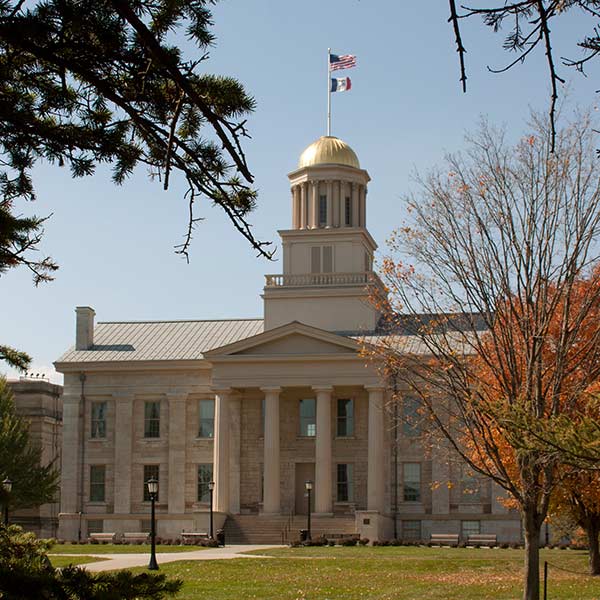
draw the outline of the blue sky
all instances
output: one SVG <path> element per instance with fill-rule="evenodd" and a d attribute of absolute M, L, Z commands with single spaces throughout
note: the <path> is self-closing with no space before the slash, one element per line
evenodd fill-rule
<path fill-rule="evenodd" d="M 326 131 L 326 51 L 357 54 L 358 67 L 338 74 L 352 77 L 352 91 L 333 95 L 332 133 L 348 142 L 372 177 L 368 198 L 368 228 L 383 250 L 386 237 L 404 219 L 401 197 L 414 187 L 411 175 L 441 163 L 445 152 L 461 150 L 465 134 L 483 114 L 498 124 L 505 124 L 514 140 L 524 134 L 530 108 L 547 111 L 549 90 L 546 66 L 541 50 L 524 65 L 500 76 L 488 72 L 486 66 L 502 66 L 512 57 L 501 50 L 502 39 L 476 21 L 462 23 L 469 75 L 467 95 L 462 93 L 459 83 L 458 63 L 446 0 L 415 2 L 340 0 L 289 2 L 274 0 L 224 0 L 214 9 L 216 44 L 204 65 L 207 72 L 237 76 L 256 99 L 257 109 L 248 122 L 252 138 L 246 142 L 247 157 L 260 192 L 257 211 L 250 218 L 257 236 L 278 243 L 277 230 L 290 227 L 291 207 L 287 173 L 293 170 L 303 149 Z M 32 354 L 32 372 L 48 372 L 54 360 L 74 342 L 75 305 L 92 305 L 99 321 L 128 320 L 209 319 L 262 316 L 261 291 L 265 273 L 281 273 L 281 261 L 260 260 L 218 210 L 205 201 L 198 206 L 198 215 L 204 218 L 196 233 L 188 264 L 172 251 L 185 232 L 187 207 L 182 197 L 184 186 L 175 180 L 167 193 L 140 168 L 122 187 L 112 186 L 107 170 L 99 169 L 94 177 L 73 181 L 66 170 L 41 163 L 34 172 L 38 200 L 22 208 L 24 214 L 51 215 L 41 249 L 61 264 L 54 282 L 34 287 L 26 269 L 11 270 L 0 278 L 0 340 Z M 577 56 L 575 42 L 593 23 L 576 13 L 554 24 L 556 56 Z M 591 106 L 597 101 L 598 63 L 590 68 L 587 78 L 560 66 L 560 73 L 567 78 L 571 105 Z M 189 56 L 196 51 L 180 36 Z M 0 364 L 0 372 L 15 374 Z"/>

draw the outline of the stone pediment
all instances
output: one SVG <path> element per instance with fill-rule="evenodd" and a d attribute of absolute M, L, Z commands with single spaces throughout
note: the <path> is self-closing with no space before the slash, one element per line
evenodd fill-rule
<path fill-rule="evenodd" d="M 204 354 L 208 360 L 237 356 L 302 356 L 355 354 L 360 350 L 360 346 L 355 340 L 297 322 L 293 322 L 288 324 L 223 347 L 214 349 Z"/>

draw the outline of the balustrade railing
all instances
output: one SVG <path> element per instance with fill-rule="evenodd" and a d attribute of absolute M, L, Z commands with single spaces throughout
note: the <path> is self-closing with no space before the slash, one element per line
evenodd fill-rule
<path fill-rule="evenodd" d="M 366 285 L 377 280 L 377 275 L 372 271 L 364 271 L 366 272 L 343 273 L 330 273 L 290 274 L 269 274 L 265 276 L 266 280 L 266 287 L 301 287 L 312 286 L 319 287 L 323 286 Z"/>

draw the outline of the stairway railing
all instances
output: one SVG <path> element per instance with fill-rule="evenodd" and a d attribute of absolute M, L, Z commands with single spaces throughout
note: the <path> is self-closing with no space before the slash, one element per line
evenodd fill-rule
<path fill-rule="evenodd" d="M 281 532 L 282 545 L 289 543 L 289 540 L 291 529 L 293 526 L 294 516 L 294 512 L 291 508 L 288 514 L 286 522 Z"/>

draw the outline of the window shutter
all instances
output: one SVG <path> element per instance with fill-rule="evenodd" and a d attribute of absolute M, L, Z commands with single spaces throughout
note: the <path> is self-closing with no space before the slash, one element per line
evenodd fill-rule
<path fill-rule="evenodd" d="M 321 273 L 321 259 L 320 261 L 321 247 L 311 247 L 311 273 Z"/>
<path fill-rule="evenodd" d="M 324 246 L 323 249 L 323 273 L 329 273 L 333 272 L 333 257 L 332 246 Z"/>

